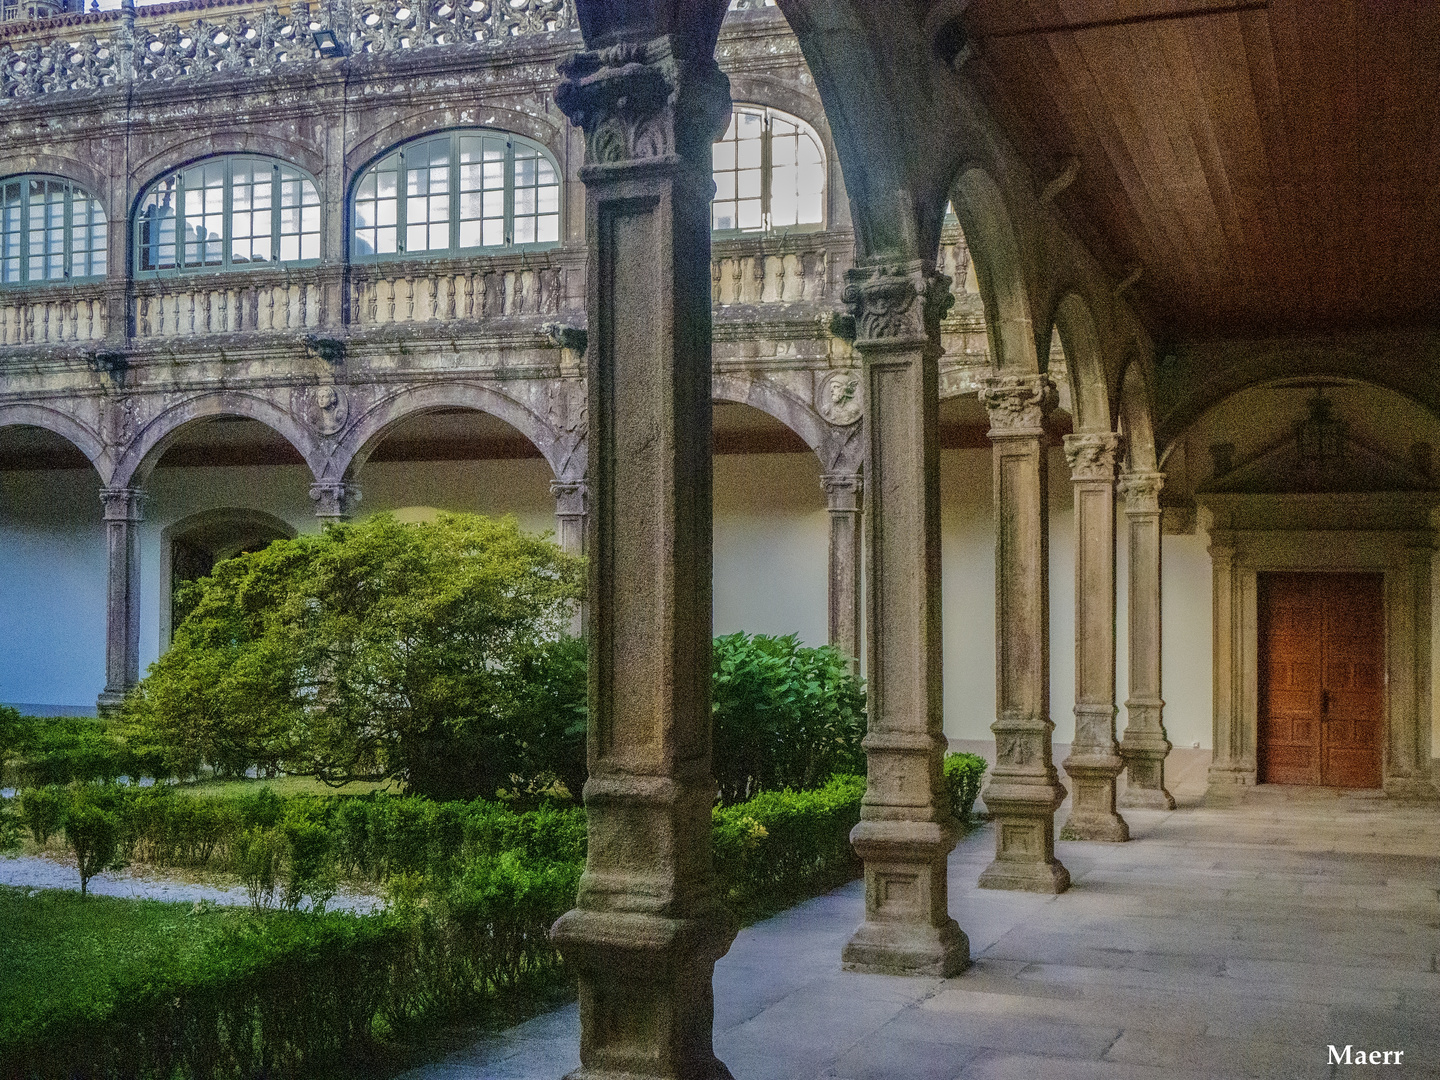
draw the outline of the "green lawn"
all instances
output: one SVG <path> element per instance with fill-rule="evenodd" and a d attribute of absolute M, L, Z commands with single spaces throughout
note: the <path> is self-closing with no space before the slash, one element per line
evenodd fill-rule
<path fill-rule="evenodd" d="M 197 913 L 190 904 L 128 900 L 98 896 L 82 899 L 78 893 L 60 890 L 40 890 L 31 895 L 26 889 L 0 886 L 0 1043 L 7 1029 L 21 1028 L 46 1015 L 103 1015 L 112 1001 L 115 988 L 154 963 L 183 964 L 192 959 L 227 924 L 244 916 L 239 910 L 207 907 Z"/>

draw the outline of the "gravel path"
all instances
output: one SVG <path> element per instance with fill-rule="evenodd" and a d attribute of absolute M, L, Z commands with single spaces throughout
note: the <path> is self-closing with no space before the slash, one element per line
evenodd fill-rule
<path fill-rule="evenodd" d="M 191 903 L 203 900 L 217 905 L 247 906 L 250 900 L 243 886 L 222 887 L 178 880 L 155 873 L 137 873 L 129 871 L 112 871 L 95 875 L 89 883 L 89 891 L 97 895 Z M 28 888 L 55 888 L 79 891 L 79 873 L 73 862 L 35 856 L 0 856 L 0 884 Z M 383 900 L 375 896 L 341 890 L 330 902 L 327 909 L 367 913 L 383 907 Z"/>

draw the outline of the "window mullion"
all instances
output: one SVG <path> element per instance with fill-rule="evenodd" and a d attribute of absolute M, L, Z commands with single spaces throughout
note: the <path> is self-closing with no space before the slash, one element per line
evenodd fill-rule
<path fill-rule="evenodd" d="M 761 193 L 762 229 L 768 232 L 771 226 L 771 204 L 773 160 L 772 143 L 772 119 L 768 109 L 764 113 L 761 142 Z"/>
<path fill-rule="evenodd" d="M 174 234 L 176 251 L 172 271 L 179 271 L 187 265 L 185 247 L 186 226 L 184 211 L 186 203 L 185 196 L 186 189 L 183 170 L 177 179 L 175 190 Z"/>
<path fill-rule="evenodd" d="M 73 194 L 69 183 L 62 186 L 61 198 L 63 210 L 62 225 L 62 279 L 66 280 L 71 279 L 72 251 Z"/>
<path fill-rule="evenodd" d="M 29 284 L 29 257 L 30 183 L 27 177 L 19 180 L 20 198 L 19 244 L 20 250 L 20 275 L 19 280 L 21 284 Z"/>
<path fill-rule="evenodd" d="M 408 223 L 407 207 L 408 203 L 408 175 L 405 155 L 402 149 L 397 156 L 396 195 L 396 255 L 407 254 L 406 236 Z"/>
<path fill-rule="evenodd" d="M 452 132 L 450 138 L 448 172 L 449 180 L 448 209 L 449 229 L 448 235 L 449 239 L 448 253 L 453 257 L 458 254 L 460 247 L 460 193 L 459 136 L 458 132 Z"/>
<path fill-rule="evenodd" d="M 507 136 L 506 145 L 504 184 L 503 235 L 504 246 L 514 246 L 515 169 L 514 160 L 514 141 Z"/>
<path fill-rule="evenodd" d="M 282 183 L 280 177 L 280 168 L 278 164 L 272 164 L 271 194 L 271 266 L 279 266 L 280 260 L 282 212 L 281 211 Z M 301 198 L 303 202 L 303 182 L 301 188 Z M 297 239 L 297 254 L 299 241 Z"/>
<path fill-rule="evenodd" d="M 230 268 L 231 263 L 230 257 L 233 233 L 232 227 L 233 205 L 233 158 L 226 158 L 224 163 L 222 201 L 222 260 L 220 266 L 222 270 Z M 208 228 L 204 241 L 208 247 Z M 202 248 L 202 261 L 205 253 Z"/>

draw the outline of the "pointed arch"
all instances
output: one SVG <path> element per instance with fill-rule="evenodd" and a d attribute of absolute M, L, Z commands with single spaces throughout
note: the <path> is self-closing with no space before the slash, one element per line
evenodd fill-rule
<path fill-rule="evenodd" d="M 323 478 L 329 457 L 312 430 L 297 419 L 293 412 L 257 395 L 232 391 L 220 391 L 191 398 L 167 409 L 145 425 L 120 457 L 114 470 L 114 485 L 119 486 L 143 486 L 163 454 L 186 427 L 197 421 L 219 416 L 237 416 L 255 420 L 283 436 L 302 457 L 316 479 Z"/>

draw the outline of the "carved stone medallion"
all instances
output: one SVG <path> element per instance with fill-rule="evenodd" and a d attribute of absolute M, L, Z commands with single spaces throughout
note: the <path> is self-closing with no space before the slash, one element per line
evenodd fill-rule
<path fill-rule="evenodd" d="M 860 383 L 857 373 L 851 370 L 838 370 L 829 373 L 822 379 L 817 394 L 816 408 L 826 420 L 837 426 L 847 426 L 858 422 L 863 414 L 860 398 Z"/>
<path fill-rule="evenodd" d="M 349 404 L 348 395 L 344 387 L 329 383 L 323 383 L 304 392 L 303 405 L 305 419 L 316 431 L 325 436 L 333 436 L 343 429 L 347 421 Z"/>

